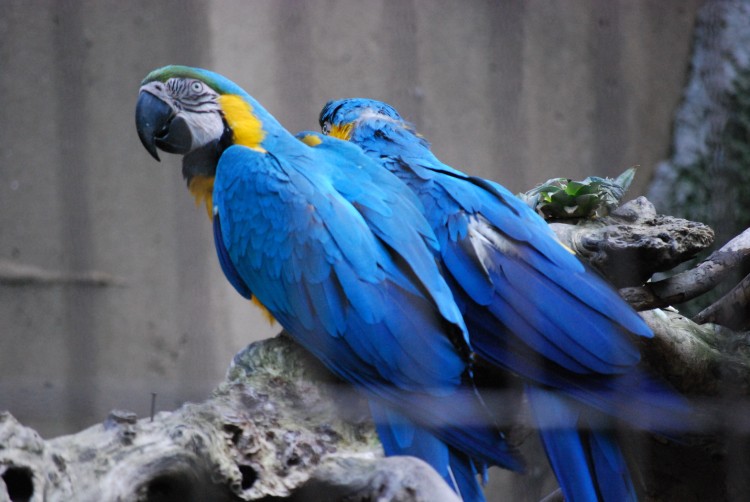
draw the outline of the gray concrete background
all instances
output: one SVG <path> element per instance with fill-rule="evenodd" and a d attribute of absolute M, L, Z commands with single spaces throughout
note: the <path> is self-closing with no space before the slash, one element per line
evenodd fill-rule
<path fill-rule="evenodd" d="M 203 208 L 195 208 L 179 173 L 179 159 L 168 156 L 157 165 L 139 144 L 134 127 L 134 107 L 140 80 L 153 68 L 172 63 L 207 67 L 227 75 L 248 90 L 291 130 L 317 129 L 317 114 L 327 99 L 366 95 L 391 102 L 431 140 L 438 155 L 456 167 L 500 181 L 516 192 L 554 176 L 614 175 L 633 164 L 642 166 L 631 195 L 642 193 L 653 166 L 668 155 L 671 122 L 685 78 L 698 0 L 520 1 L 383 0 L 239 1 L 47 1 L 1 0 L 0 13 L 0 263 L 10 271 L 26 265 L 65 275 L 97 271 L 117 278 L 122 285 L 97 286 L 41 280 L 19 286 L 0 281 L 0 406 L 49 437 L 100 421 L 110 408 L 125 408 L 147 415 L 152 392 L 157 393 L 157 409 L 171 409 L 185 400 L 202 400 L 222 376 L 231 356 L 247 342 L 276 333 L 223 279 L 215 258 L 209 222 Z"/>

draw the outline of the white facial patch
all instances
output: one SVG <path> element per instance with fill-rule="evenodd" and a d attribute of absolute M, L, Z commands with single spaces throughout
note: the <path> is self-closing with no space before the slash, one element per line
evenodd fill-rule
<path fill-rule="evenodd" d="M 192 149 L 200 148 L 222 136 L 224 128 L 224 124 L 221 116 L 218 111 L 198 113 L 194 112 L 179 111 L 177 115 L 184 120 L 191 130 L 192 136 Z"/>

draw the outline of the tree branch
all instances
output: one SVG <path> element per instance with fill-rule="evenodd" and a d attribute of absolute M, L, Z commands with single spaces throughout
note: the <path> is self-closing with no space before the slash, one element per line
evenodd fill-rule
<path fill-rule="evenodd" d="M 730 241 L 720 249 L 714 252 L 696 267 L 659 281 L 646 283 L 642 286 L 621 289 L 620 294 L 637 310 L 646 310 L 656 308 L 661 308 L 674 304 L 681 303 L 701 295 L 716 287 L 730 273 L 750 261 L 750 228 Z M 696 322 L 710 322 L 708 318 L 702 321 L 696 320 Z"/>
<path fill-rule="evenodd" d="M 719 323 L 731 329 L 747 329 L 750 325 L 750 273 L 737 285 L 728 293 L 714 303 L 697 314 L 693 319 L 697 323 L 702 324 L 708 322 Z"/>

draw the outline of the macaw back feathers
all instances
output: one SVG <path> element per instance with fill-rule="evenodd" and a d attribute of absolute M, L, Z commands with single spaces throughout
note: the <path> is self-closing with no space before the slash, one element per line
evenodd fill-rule
<path fill-rule="evenodd" d="M 460 314 L 452 302 L 449 290 L 434 273 L 428 274 L 429 267 L 434 267 L 432 252 L 425 253 L 436 241 L 428 224 L 406 225 L 394 218 L 394 207 L 406 217 L 417 217 L 420 211 L 412 194 L 405 190 L 402 197 L 383 189 L 383 183 L 396 184 L 391 175 L 378 169 L 363 169 L 362 165 L 372 161 L 363 156 L 347 170 L 339 172 L 328 168 L 328 164 L 315 156 L 326 154 L 326 149 L 315 149 L 309 158 L 301 156 L 292 164 L 279 157 L 258 154 L 234 145 L 224 153 L 219 164 L 217 182 L 227 182 L 215 188 L 215 202 L 223 229 L 224 243 L 241 276 L 262 287 L 252 290 L 283 324 L 292 326 L 303 332 L 322 328 L 330 336 L 343 339 L 357 356 L 349 362 L 342 356 L 330 363 L 347 376 L 366 364 L 371 364 L 383 378 L 407 389 L 444 393 L 459 383 L 466 364 L 445 333 L 455 329 L 465 338 Z M 378 336 L 354 337 L 350 334 L 377 330 Z M 253 204 L 241 203 L 250 198 Z"/>

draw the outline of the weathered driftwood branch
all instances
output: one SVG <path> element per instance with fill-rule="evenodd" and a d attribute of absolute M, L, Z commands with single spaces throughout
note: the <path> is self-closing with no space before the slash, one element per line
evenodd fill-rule
<path fill-rule="evenodd" d="M 617 287 L 640 286 L 650 278 L 654 273 L 669 270 L 694 256 L 713 242 L 713 231 L 703 224 L 669 216 L 657 215 L 653 205 L 642 196 L 619 207 L 608 216 L 594 220 L 584 220 L 577 224 L 555 223 L 549 224 L 561 241 L 590 263 Z"/>
<path fill-rule="evenodd" d="M 684 302 L 699 296 L 714 288 L 732 272 L 750 261 L 750 228 L 730 241 L 720 249 L 714 252 L 697 266 L 693 268 L 659 281 L 647 283 L 641 286 L 620 289 L 621 295 L 638 310 L 661 308 L 671 305 Z M 714 322 L 707 317 L 695 320 L 697 322 Z"/>
<path fill-rule="evenodd" d="M 284 335 L 253 344 L 236 356 L 227 377 L 210 399 L 200 404 L 187 404 L 175 411 L 139 420 L 132 413 L 113 411 L 105 422 L 75 434 L 45 441 L 36 432 L 21 425 L 8 414 L 0 414 L 0 501 L 208 501 L 253 500 L 276 497 L 292 500 L 381 500 L 458 500 L 450 489 L 428 465 L 414 458 L 382 458 L 377 438 L 358 397 L 350 392 L 338 392 L 337 385 L 317 363 Z"/>
<path fill-rule="evenodd" d="M 737 329 L 747 329 L 750 325 L 750 273 L 728 293 L 714 303 L 697 314 L 692 320 L 700 324 L 708 322 L 720 323 L 728 328 Z"/>
<path fill-rule="evenodd" d="M 712 243 L 714 234 L 710 228 L 702 224 L 668 216 L 657 215 L 652 204 L 642 196 L 623 205 L 604 218 L 580 221 L 576 224 L 550 223 L 561 241 L 590 263 L 620 289 L 621 296 L 639 311 L 666 307 L 688 301 L 716 288 L 727 276 L 750 263 L 750 228 L 744 231 L 695 267 L 654 282 L 645 282 L 655 273 L 669 270 L 693 257 Z M 716 323 L 732 329 L 742 330 L 750 327 L 750 276 L 744 279 L 727 294 L 695 316 L 694 321 L 700 324 L 708 322 Z"/>

